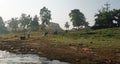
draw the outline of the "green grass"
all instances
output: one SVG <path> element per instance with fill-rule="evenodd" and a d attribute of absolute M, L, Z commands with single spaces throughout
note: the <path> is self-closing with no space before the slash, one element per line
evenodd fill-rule
<path fill-rule="evenodd" d="M 118 47 L 117 48 L 119 47 L 120 49 L 120 39 L 119 41 L 120 37 L 120 28 L 110 28 L 106 29 L 94 30 L 82 30 L 78 32 L 73 32 L 63 33 L 59 35 L 51 35 L 44 38 L 45 40 L 58 43 L 67 44 L 73 43 L 76 44 L 80 44 L 80 43 L 90 46 L 88 47 L 103 48 L 110 48 L 110 47 L 114 48 Z M 92 45 L 91 43 L 92 41 Z"/>

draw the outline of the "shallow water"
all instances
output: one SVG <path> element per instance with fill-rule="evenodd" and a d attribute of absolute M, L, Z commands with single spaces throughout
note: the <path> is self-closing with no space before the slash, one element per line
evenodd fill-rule
<path fill-rule="evenodd" d="M 28 54 L 25 55 L 19 54 L 20 55 L 11 53 L 4 51 L 0 51 L 0 64 L 68 64 L 70 63 L 62 62 L 61 62 L 57 60 L 53 60 L 51 61 L 46 58 L 37 56 L 38 55 Z"/>

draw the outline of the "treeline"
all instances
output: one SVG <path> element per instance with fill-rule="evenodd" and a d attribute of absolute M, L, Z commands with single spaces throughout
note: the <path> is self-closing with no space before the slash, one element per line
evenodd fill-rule
<path fill-rule="evenodd" d="M 3 21 L 2 17 L 0 17 L 0 34 L 11 32 L 26 32 L 35 31 L 39 31 L 40 29 L 44 31 L 45 31 L 45 28 L 47 24 L 49 24 L 51 18 L 51 14 L 49 10 L 45 7 L 43 7 L 40 11 L 40 18 L 42 22 L 41 27 L 40 26 L 39 22 L 39 18 L 36 14 L 34 17 L 31 17 L 31 16 L 24 13 L 23 14 L 22 13 L 20 17 L 12 18 L 11 19 L 7 21 Z"/>
<path fill-rule="evenodd" d="M 120 27 L 120 9 L 114 9 L 110 10 L 109 7 L 110 9 L 110 4 L 106 3 L 105 6 L 100 9 L 97 14 L 95 14 L 96 19 L 95 17 L 95 23 L 93 27 L 91 28 L 94 29 L 98 29 L 107 28 Z"/>
<path fill-rule="evenodd" d="M 96 19 L 94 20 L 96 21 L 94 26 L 91 28 L 95 29 L 108 28 L 116 27 L 120 27 L 120 9 L 106 10 L 108 9 L 102 8 L 103 9 L 99 10 L 98 14 L 95 15 Z"/>
<path fill-rule="evenodd" d="M 11 18 L 10 20 L 6 21 L 5 20 L 6 24 L 4 22 L 1 16 L 0 19 L 0 34 L 11 32 L 22 32 L 20 31 L 24 32 L 29 30 L 34 31 L 38 31 L 39 29 L 39 22 L 38 24 L 39 19 L 37 15 L 36 14 L 33 18 L 29 15 L 25 14 L 21 14 L 21 17 L 19 18 Z M 6 26 L 5 27 L 5 25 L 6 25 Z"/>
<path fill-rule="evenodd" d="M 82 27 L 86 28 L 97 29 L 107 28 L 120 27 L 120 9 L 117 9 L 109 10 L 110 6 L 109 8 L 110 3 L 109 5 L 108 3 L 104 5 L 106 6 L 102 8 L 97 12 L 99 13 L 95 14 L 95 24 L 91 27 L 89 27 L 89 23 L 87 22 L 85 17 L 83 13 L 78 9 L 71 10 L 70 14 L 69 15 L 71 19 L 70 21 L 71 21 L 73 26 L 77 29 L 84 28 Z M 66 30 L 68 30 L 70 25 L 69 24 L 67 21 L 65 24 Z"/>
<path fill-rule="evenodd" d="M 29 15 L 25 14 L 21 14 L 21 16 L 17 18 L 11 18 L 10 20 L 6 21 L 4 21 L 8 24 L 7 25 L 5 24 L 2 18 L 1 16 L 0 18 L 0 34 L 4 33 L 13 32 L 18 32 L 22 31 L 20 32 L 31 31 L 37 31 L 39 30 L 46 31 L 46 27 L 49 27 L 50 21 L 52 19 L 51 16 L 51 11 L 47 9 L 49 8 L 44 7 L 41 10 L 40 8 L 40 12 L 39 15 L 41 16 L 34 15 L 36 16 L 32 17 Z M 116 27 L 120 27 L 120 9 L 117 9 L 109 10 L 109 7 L 107 6 L 99 10 L 97 14 L 95 14 L 95 23 L 91 28 L 94 29 L 109 28 Z M 73 27 L 75 27 L 75 29 L 79 30 L 81 28 L 90 28 L 89 26 L 89 23 L 87 22 L 85 17 L 83 13 L 78 9 L 73 9 L 69 14 L 70 20 L 72 23 Z M 69 26 L 70 26 L 69 22 L 66 22 L 64 26 L 67 29 L 65 30 L 69 30 Z M 41 24 L 39 24 L 39 20 L 41 20 Z"/>
<path fill-rule="evenodd" d="M 43 30 L 41 31 L 46 31 L 46 27 L 49 26 L 50 22 L 51 18 L 52 20 L 51 16 L 51 12 L 52 11 L 48 10 L 48 8 L 44 7 L 41 9 L 40 10 L 39 16 L 40 14 L 39 18 L 36 14 L 34 17 L 31 17 L 30 15 L 23 13 L 23 15 L 22 13 L 20 17 L 12 18 L 11 19 L 7 21 L 3 21 L 2 17 L 0 17 L 0 34 L 11 32 L 25 32 L 36 31 Z M 41 20 L 41 24 L 39 24 L 39 20 Z"/>
<path fill-rule="evenodd" d="M 16 32 L 29 30 L 34 31 L 38 31 L 39 27 L 39 22 L 38 24 L 39 19 L 37 15 L 36 14 L 33 18 L 29 15 L 25 14 L 20 14 L 22 15 L 18 18 L 12 18 L 9 20 L 7 22 L 8 25 L 7 26 L 8 30 L 12 32 Z"/>

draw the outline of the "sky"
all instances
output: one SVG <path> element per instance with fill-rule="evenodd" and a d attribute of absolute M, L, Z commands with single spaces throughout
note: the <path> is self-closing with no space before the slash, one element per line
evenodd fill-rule
<path fill-rule="evenodd" d="M 0 16 L 4 19 L 2 20 L 6 21 L 12 18 L 16 17 L 20 17 L 22 13 L 30 14 L 33 17 L 35 15 L 41 16 L 39 14 L 41 8 L 45 7 L 44 6 L 48 8 L 50 11 L 51 9 L 52 18 L 51 22 L 59 23 L 60 27 L 63 27 L 61 28 L 65 29 L 64 25 L 66 21 L 67 23 L 67 20 L 70 24 L 71 25 L 70 28 L 72 28 L 72 23 L 70 21 L 69 12 L 70 14 L 71 10 L 75 9 L 79 9 L 85 16 L 86 17 L 86 21 L 88 21 L 90 26 L 94 25 L 95 20 L 94 22 L 95 17 L 94 16 L 98 11 L 98 10 L 104 6 L 104 4 L 108 2 L 110 5 L 111 3 L 110 8 L 111 9 L 120 9 L 120 0 L 0 0 Z"/>

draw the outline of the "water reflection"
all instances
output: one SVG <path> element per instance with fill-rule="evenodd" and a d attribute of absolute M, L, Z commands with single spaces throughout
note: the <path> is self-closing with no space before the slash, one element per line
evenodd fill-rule
<path fill-rule="evenodd" d="M 19 55 L 14 54 L 4 51 L 0 51 L 0 64 L 69 64 L 65 62 L 61 62 L 57 60 L 50 61 L 46 59 L 48 58 L 46 58 L 37 56 L 37 55 L 28 54 L 26 55 L 19 54 Z"/>

